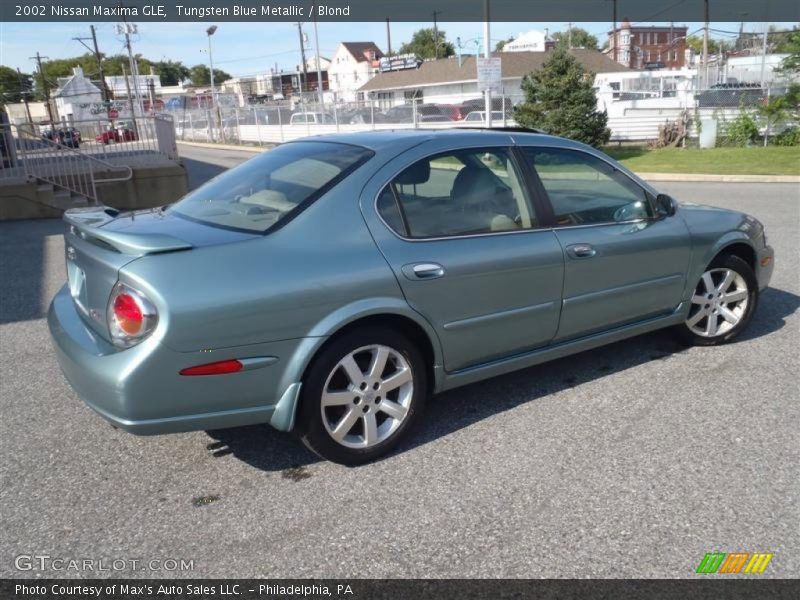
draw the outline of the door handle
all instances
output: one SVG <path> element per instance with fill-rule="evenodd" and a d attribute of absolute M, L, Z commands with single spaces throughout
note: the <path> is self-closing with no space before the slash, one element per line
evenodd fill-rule
<path fill-rule="evenodd" d="M 429 263 L 418 263 L 404 266 L 402 270 L 404 274 L 408 279 L 415 280 L 423 280 L 439 278 L 445 276 L 445 269 L 439 263 Z"/>
<path fill-rule="evenodd" d="M 568 255 L 574 258 L 590 258 L 596 255 L 597 253 L 596 249 L 590 244 L 580 243 L 582 244 L 575 244 L 571 245 L 566 248 Z"/>

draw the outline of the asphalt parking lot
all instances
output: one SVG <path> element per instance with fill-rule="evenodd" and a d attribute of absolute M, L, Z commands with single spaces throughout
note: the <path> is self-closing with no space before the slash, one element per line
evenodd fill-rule
<path fill-rule="evenodd" d="M 144 438 L 112 429 L 74 396 L 57 367 L 43 319 L 49 300 L 65 280 L 61 221 L 0 223 L 0 509 L 0 577 L 86 576 L 93 573 L 14 568 L 18 555 L 105 560 L 193 560 L 192 571 L 145 570 L 96 573 L 148 577 L 691 577 L 706 551 L 775 553 L 764 577 L 793 577 L 800 571 L 800 407 L 798 402 L 800 281 L 797 264 L 800 233 L 800 192 L 795 184 L 674 184 L 658 186 L 681 199 L 747 211 L 763 221 L 777 256 L 774 278 L 748 331 L 735 343 L 723 347 L 681 349 L 667 332 L 659 332 L 449 392 L 433 399 L 420 427 L 393 455 L 375 464 L 353 469 L 319 461 L 291 436 L 265 426 Z M 186 150 L 194 182 L 215 170 L 212 151 Z"/>

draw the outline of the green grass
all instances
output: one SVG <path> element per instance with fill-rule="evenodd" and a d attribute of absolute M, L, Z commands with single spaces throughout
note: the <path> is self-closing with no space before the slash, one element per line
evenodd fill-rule
<path fill-rule="evenodd" d="M 609 146 L 603 150 L 633 171 L 645 173 L 687 173 L 733 175 L 800 175 L 800 147 L 782 147 L 774 146 L 766 147 L 697 149 L 699 148 L 674 148 L 651 150 L 641 147 L 621 147 Z"/>

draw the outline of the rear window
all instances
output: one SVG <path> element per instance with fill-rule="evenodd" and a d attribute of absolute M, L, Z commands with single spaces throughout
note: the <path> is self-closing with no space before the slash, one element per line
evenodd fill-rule
<path fill-rule="evenodd" d="M 331 188 L 373 155 L 371 151 L 361 147 L 329 142 L 301 142 L 282 145 L 218 176 L 188 195 L 169 209 L 179 216 L 214 226 L 264 233 L 302 209 Z"/>

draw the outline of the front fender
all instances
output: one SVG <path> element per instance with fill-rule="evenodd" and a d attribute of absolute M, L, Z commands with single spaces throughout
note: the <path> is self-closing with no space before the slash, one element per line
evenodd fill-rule
<path fill-rule="evenodd" d="M 720 252 L 731 245 L 743 243 L 746 244 L 755 251 L 753 243 L 749 236 L 745 232 L 738 230 L 727 232 L 710 244 L 703 248 L 699 248 L 687 279 L 687 288 L 684 299 L 687 300 L 692 296 L 696 285 L 706 268 Z"/>

